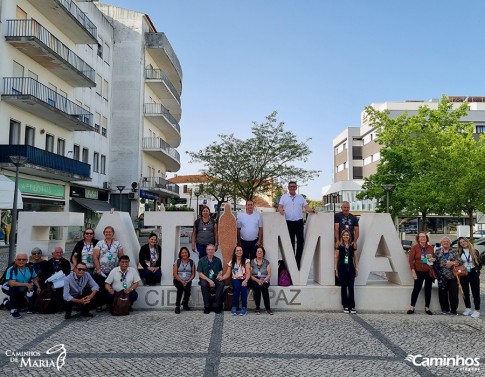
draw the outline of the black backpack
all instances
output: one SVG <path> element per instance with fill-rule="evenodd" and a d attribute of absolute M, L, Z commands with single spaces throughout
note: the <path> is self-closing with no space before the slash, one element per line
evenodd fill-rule
<path fill-rule="evenodd" d="M 57 296 L 55 290 L 52 285 L 52 283 L 47 283 L 47 288 L 41 291 L 36 300 L 36 312 L 43 314 L 52 314 L 57 313 L 59 306 Z"/>
<path fill-rule="evenodd" d="M 17 271 L 18 269 L 14 261 L 11 264 L 7 266 L 7 267 L 0 278 L 0 285 L 4 285 L 7 282 L 6 275 L 7 272 L 10 267 L 13 267 L 13 273 L 14 271 L 16 276 L 17 275 Z M 31 277 L 33 274 L 33 270 L 34 272 L 33 266 L 29 263 L 25 266 L 29 269 Z"/>
<path fill-rule="evenodd" d="M 112 315 L 115 316 L 123 316 L 128 315 L 130 310 L 131 304 L 129 295 L 127 294 L 122 290 L 120 291 L 115 293 L 113 302 Z"/>

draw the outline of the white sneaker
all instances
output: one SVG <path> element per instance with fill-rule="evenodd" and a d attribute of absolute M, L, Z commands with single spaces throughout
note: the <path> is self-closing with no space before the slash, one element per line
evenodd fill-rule
<path fill-rule="evenodd" d="M 478 318 L 480 316 L 480 312 L 478 311 L 473 311 L 473 313 L 471 315 L 472 318 Z"/>
<path fill-rule="evenodd" d="M 472 312 L 473 311 L 469 308 L 466 308 L 463 313 L 464 316 L 467 316 L 471 314 Z"/>

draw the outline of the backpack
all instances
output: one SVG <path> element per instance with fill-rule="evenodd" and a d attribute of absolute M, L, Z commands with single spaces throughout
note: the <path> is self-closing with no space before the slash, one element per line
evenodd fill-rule
<path fill-rule="evenodd" d="M 52 314 L 57 313 L 59 307 L 57 298 L 56 293 L 52 286 L 52 284 L 48 284 L 46 289 L 42 290 L 38 297 L 37 296 L 35 307 L 37 312 L 41 314 Z"/>
<path fill-rule="evenodd" d="M 230 286 L 224 290 L 222 298 L 223 305 L 223 309 L 226 310 L 231 310 L 232 306 L 233 294 L 234 291 L 232 286 Z"/>
<path fill-rule="evenodd" d="M 285 260 L 280 260 L 278 263 L 278 285 L 281 286 L 288 286 L 292 285 L 292 282 L 291 277 L 284 261 Z"/>
<path fill-rule="evenodd" d="M 131 304 L 129 295 L 127 294 L 122 290 L 123 291 L 116 292 L 114 296 L 112 312 L 113 317 L 114 316 L 123 316 L 128 315 L 130 310 Z"/>
<path fill-rule="evenodd" d="M 193 260 L 189 258 L 190 266 L 192 271 L 192 268 L 194 264 Z M 181 259 L 177 259 L 177 269 L 179 268 L 181 263 Z"/>

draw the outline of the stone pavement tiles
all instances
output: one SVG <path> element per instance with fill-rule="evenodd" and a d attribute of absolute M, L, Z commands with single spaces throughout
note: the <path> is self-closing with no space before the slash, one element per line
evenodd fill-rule
<path fill-rule="evenodd" d="M 0 339 L 0 376 L 118 376 L 291 376 L 485 376 L 485 365 L 483 339 L 485 328 L 483 320 L 463 317 L 392 314 L 350 314 L 294 311 L 275 312 L 274 316 L 249 314 L 244 317 L 232 317 L 229 313 L 204 315 L 199 309 L 175 315 L 172 310 L 149 311 L 133 311 L 128 317 L 112 317 L 104 311 L 91 319 L 76 316 L 66 322 L 62 314 L 48 315 L 25 315 L 19 320 L 13 320 L 5 310 L 0 312 L 2 335 Z M 60 343 L 64 344 L 67 353 L 64 365 L 58 370 L 52 365 L 47 367 L 23 366 L 6 355 L 7 351 L 40 352 L 30 359 L 48 358 L 44 351 Z M 409 354 L 427 357 L 459 356 L 464 357 L 481 357 L 481 370 L 463 371 L 456 367 L 431 367 L 417 366 L 405 359 Z"/>

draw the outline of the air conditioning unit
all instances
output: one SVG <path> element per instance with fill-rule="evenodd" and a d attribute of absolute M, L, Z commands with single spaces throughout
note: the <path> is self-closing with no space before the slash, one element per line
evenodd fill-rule
<path fill-rule="evenodd" d="M 106 181 L 104 182 L 103 183 L 103 189 L 107 189 L 107 190 L 111 189 L 111 182 Z"/>
<path fill-rule="evenodd" d="M 138 199 L 138 194 L 133 192 L 129 192 L 131 193 L 128 193 L 128 199 L 130 200 L 134 200 Z"/>

